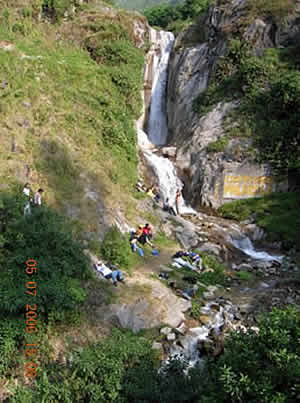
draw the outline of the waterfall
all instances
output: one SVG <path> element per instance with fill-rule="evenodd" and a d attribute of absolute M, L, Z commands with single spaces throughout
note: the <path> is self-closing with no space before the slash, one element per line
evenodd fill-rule
<path fill-rule="evenodd" d="M 147 56 L 148 61 L 146 65 L 144 77 L 145 86 L 144 99 L 147 99 L 147 91 L 151 86 L 150 109 L 147 133 L 142 130 L 143 125 L 142 122 L 144 116 L 137 121 L 138 144 L 142 151 L 147 162 L 151 167 L 156 175 L 161 196 L 165 200 L 169 197 L 169 204 L 175 208 L 175 199 L 176 191 L 183 188 L 183 184 L 177 176 L 176 169 L 172 162 L 168 159 L 157 155 L 153 152 L 156 146 L 163 145 L 166 143 L 168 133 L 166 103 L 166 98 L 168 71 L 168 64 L 174 41 L 174 37 L 171 32 L 159 31 L 150 28 L 150 39 L 152 44 Z M 191 207 L 187 207 L 182 196 L 179 202 L 179 210 L 181 214 L 197 214 Z"/>
<path fill-rule="evenodd" d="M 148 136 L 151 142 L 156 145 L 164 145 L 167 140 L 168 131 L 166 107 L 166 92 L 168 73 L 168 64 L 174 41 L 174 35 L 170 32 L 159 31 L 161 38 L 158 45 L 159 45 L 161 57 L 155 53 L 153 62 L 154 72 L 154 78 L 152 86 L 150 114 L 148 124 Z"/>
<path fill-rule="evenodd" d="M 237 248 L 241 250 L 246 254 L 256 260 L 272 261 L 276 261 L 281 262 L 283 256 L 273 255 L 268 254 L 267 252 L 254 250 L 255 249 L 251 241 L 248 237 L 243 237 L 245 238 L 237 239 L 231 239 L 232 244 Z"/>

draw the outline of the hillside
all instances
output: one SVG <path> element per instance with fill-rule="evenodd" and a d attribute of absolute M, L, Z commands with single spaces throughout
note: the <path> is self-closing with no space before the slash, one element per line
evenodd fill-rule
<path fill-rule="evenodd" d="M 55 9 L 45 5 L 41 15 L 38 5 L 45 2 L 19 0 L 12 9 L 7 1 L 1 1 L 2 12 L 1 17 L 0 46 L 1 103 L 0 165 L 1 187 L 5 190 L 9 185 L 30 182 L 33 189 L 41 187 L 46 190 L 45 196 L 48 203 L 69 215 L 82 226 L 89 240 L 91 233 L 101 238 L 101 233 L 128 205 L 128 193 L 132 189 L 137 177 L 136 170 L 137 164 L 134 119 L 138 117 L 141 109 L 140 89 L 142 84 L 143 50 L 146 38 L 135 36 L 133 18 L 125 12 L 118 13 L 112 9 L 105 8 L 102 2 L 84 3 L 71 12 L 68 7 Z M 143 17 L 135 17 L 135 21 L 143 27 Z M 69 12 L 69 17 L 62 18 L 65 12 Z"/>
<path fill-rule="evenodd" d="M 300 230 L 298 179 L 300 82 L 299 75 L 299 17 L 291 1 L 271 0 L 239 0 L 185 0 L 180 8 L 159 7 L 150 12 L 152 25 L 175 29 L 176 40 L 171 33 L 152 29 L 141 14 L 117 8 L 112 0 L 0 0 L 0 350 L 0 401 L 7 403 L 171 403 L 175 402 L 206 403 L 291 403 L 299 400 L 300 260 L 298 235 Z M 265 195 L 276 189 L 275 183 L 294 192 Z M 40 188 L 44 189 L 40 205 L 34 193 Z"/>

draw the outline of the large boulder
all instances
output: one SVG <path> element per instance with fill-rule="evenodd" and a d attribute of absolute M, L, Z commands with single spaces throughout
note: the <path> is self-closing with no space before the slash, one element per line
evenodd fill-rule
<path fill-rule="evenodd" d="M 184 312 L 191 308 L 191 302 L 178 297 L 168 288 L 163 284 L 160 281 L 146 277 L 140 274 L 128 279 L 127 283 L 129 287 L 133 286 L 136 290 L 141 289 L 141 293 L 129 293 L 128 297 L 121 299 L 120 303 L 111 305 L 110 310 L 111 316 L 115 317 L 121 327 L 130 329 L 135 333 L 143 329 L 156 327 L 161 324 L 165 324 L 172 328 L 178 327 L 185 319 Z"/>

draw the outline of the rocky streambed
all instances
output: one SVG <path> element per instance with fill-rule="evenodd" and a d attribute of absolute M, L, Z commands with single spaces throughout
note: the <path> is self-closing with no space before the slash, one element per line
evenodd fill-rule
<path fill-rule="evenodd" d="M 190 366 L 201 362 L 206 355 L 217 356 L 223 352 L 225 338 L 233 331 L 245 332 L 250 330 L 258 332 L 257 319 L 260 313 L 276 307 L 300 303 L 299 278 L 299 268 L 292 257 L 286 256 L 277 247 L 266 242 L 264 232 L 254 224 L 247 222 L 240 226 L 233 222 L 201 213 L 190 217 L 172 217 L 157 209 L 160 222 L 154 230 L 165 232 L 171 238 L 176 238 L 184 249 L 195 250 L 203 257 L 203 269 L 200 275 L 192 270 L 172 265 L 172 251 L 165 251 L 158 257 L 150 257 L 127 282 L 127 289 L 116 304 L 110 306 L 108 316 L 116 320 L 119 326 L 132 329 L 136 333 L 144 329 L 153 329 L 153 348 L 159 349 L 163 363 L 175 356 L 179 356 L 186 360 Z M 219 285 L 217 276 L 218 264 L 224 267 L 224 275 Z M 209 275 L 214 283 L 209 285 Z M 246 245 L 244 252 L 242 245 Z M 267 247 L 268 252 L 262 249 Z"/>

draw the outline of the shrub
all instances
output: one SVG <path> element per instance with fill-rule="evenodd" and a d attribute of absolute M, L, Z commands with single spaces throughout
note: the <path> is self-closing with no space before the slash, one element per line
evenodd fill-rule
<path fill-rule="evenodd" d="M 106 260 L 110 263 L 119 265 L 123 268 L 128 269 L 130 268 L 131 261 L 130 257 L 132 254 L 131 250 L 128 236 L 123 235 L 117 227 L 113 225 L 106 233 L 103 241 L 101 245 L 100 251 L 105 260 Z"/>
<path fill-rule="evenodd" d="M 222 136 L 224 137 L 221 137 L 217 140 L 208 144 L 207 148 L 207 152 L 212 153 L 223 152 L 226 148 L 228 144 L 229 141 L 227 137 L 226 136 Z"/>
<path fill-rule="evenodd" d="M 259 16 L 272 17 L 276 20 L 280 21 L 290 13 L 292 12 L 295 7 L 295 2 L 292 0 L 251 0 L 248 4 L 249 9 L 251 14 L 255 16 Z"/>
<path fill-rule="evenodd" d="M 300 346 L 298 342 L 300 334 L 300 315 L 296 308 L 291 307 L 283 311 L 275 309 L 270 313 L 259 320 L 258 326 L 260 330 L 258 334 L 254 332 L 242 333 L 233 333 L 225 347 L 225 353 L 218 362 L 217 369 L 219 376 L 220 395 L 224 397 L 219 401 L 246 402 L 292 402 L 297 401 L 299 397 L 300 361 Z"/>
<path fill-rule="evenodd" d="M 25 281 L 35 281 L 37 285 L 37 291 L 34 300 L 38 307 L 40 312 L 48 313 L 56 309 L 63 310 L 73 308 L 84 300 L 85 294 L 79 281 L 87 276 L 88 268 L 88 261 L 80 244 L 72 238 L 72 227 L 69 222 L 47 207 L 36 208 L 30 216 L 23 217 L 23 209 L 19 201 L 20 197 L 13 194 L 2 197 L 3 208 L 1 221 L 4 228 L 5 248 L 2 252 L 0 276 L 1 280 L 1 300 L 4 311 L 12 313 L 24 311 L 28 297 L 31 303 L 33 297 L 26 294 Z M 30 276 L 25 272 L 27 259 L 34 259 L 37 263 L 37 273 Z"/>
<path fill-rule="evenodd" d="M 192 19 L 199 15 L 202 12 L 206 10 L 211 2 L 211 0 L 186 0 L 181 4 L 174 5 L 170 4 L 160 4 L 144 10 L 144 13 L 148 20 L 151 25 L 156 26 L 170 30 L 170 27 L 174 27 L 174 23 L 183 22 L 189 19 Z"/>
<path fill-rule="evenodd" d="M 129 332 L 124 332 L 114 329 L 109 338 L 99 343 L 86 348 L 82 352 L 74 351 L 72 355 L 72 365 L 67 367 L 56 363 L 49 365 L 42 369 L 38 376 L 35 388 L 26 392 L 24 387 L 17 387 L 15 391 L 15 395 L 12 401 L 17 403 L 40 401 L 69 403 L 82 401 L 107 403 L 118 401 L 121 391 L 127 385 L 122 385 L 123 378 L 128 370 L 143 361 L 148 362 L 153 364 L 154 356 L 150 343 L 146 339 L 136 336 Z"/>
<path fill-rule="evenodd" d="M 216 285 L 214 284 L 226 285 L 226 273 L 225 275 L 226 266 L 222 263 L 219 262 L 217 258 L 211 255 L 207 255 L 199 253 L 201 255 L 204 267 L 213 269 L 213 271 L 211 272 L 205 272 L 201 274 L 200 275 L 200 281 L 208 285 Z"/>

